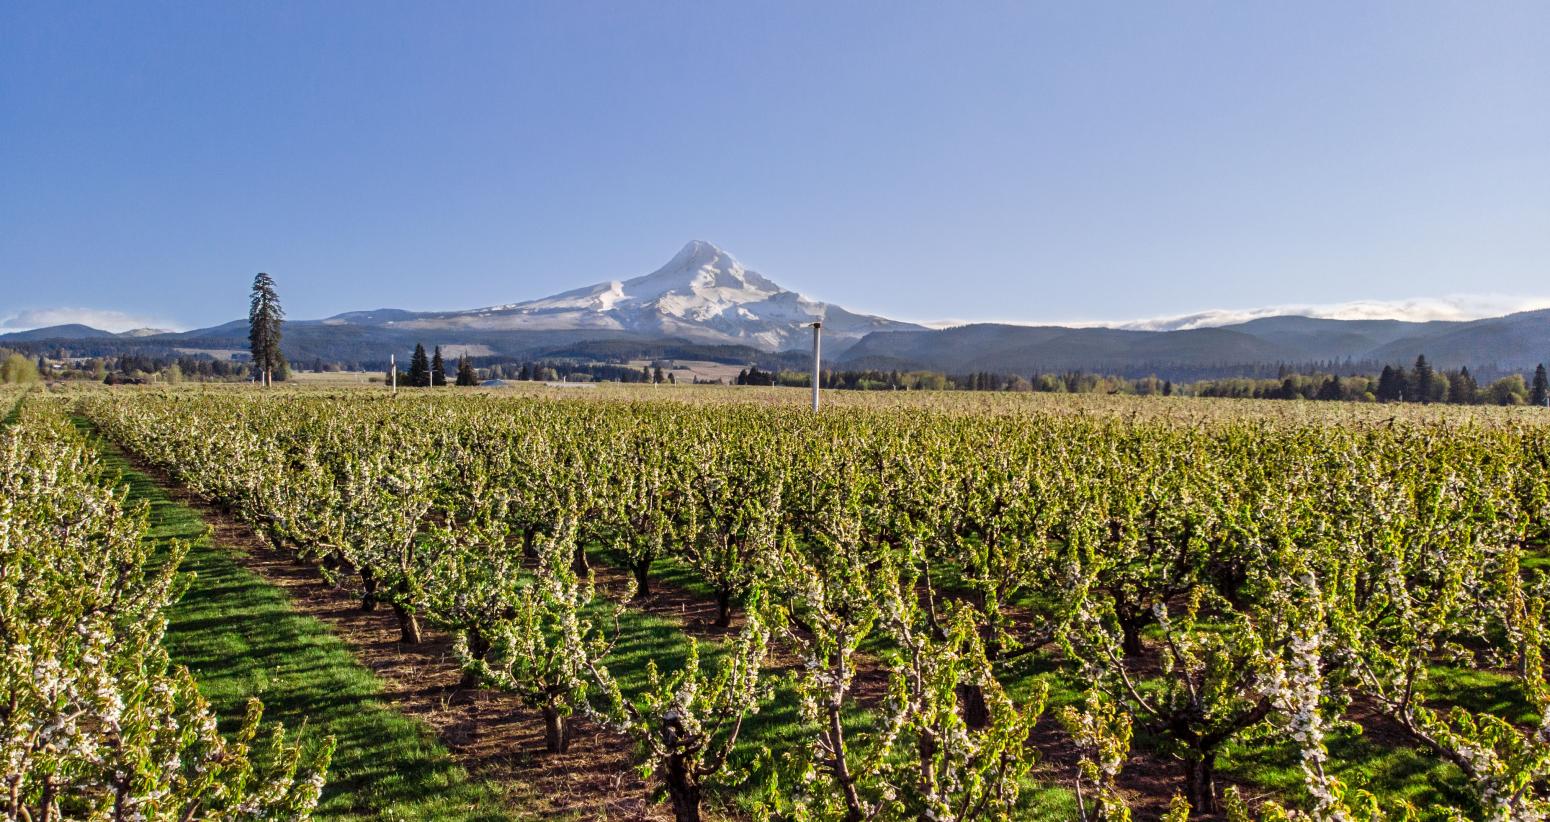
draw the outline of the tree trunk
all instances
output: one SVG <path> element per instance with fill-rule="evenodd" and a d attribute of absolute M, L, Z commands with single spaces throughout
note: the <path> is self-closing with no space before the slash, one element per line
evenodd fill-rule
<path fill-rule="evenodd" d="M 399 622 L 401 631 L 400 636 L 400 642 L 404 644 L 417 644 L 421 642 L 421 633 L 417 615 L 398 603 L 394 603 L 393 608 Z"/>
<path fill-rule="evenodd" d="M 1144 650 L 1141 638 L 1141 625 L 1139 620 L 1121 617 L 1119 620 L 1122 631 L 1122 650 L 1126 658 L 1132 659 L 1141 655 Z"/>
<path fill-rule="evenodd" d="M 1217 810 L 1215 798 L 1214 771 L 1214 753 L 1197 753 L 1201 758 L 1197 761 L 1184 761 L 1184 768 L 1186 784 L 1185 795 L 1195 813 L 1203 815 L 1214 815 Z"/>
<path fill-rule="evenodd" d="M 672 803 L 676 822 L 701 822 L 700 809 L 702 793 L 698 778 L 686 765 L 682 756 L 671 756 L 666 764 L 664 778 Z"/>
<path fill-rule="evenodd" d="M 364 591 L 362 599 L 361 610 L 368 612 L 375 611 L 378 604 L 378 581 L 373 570 L 368 567 L 362 567 L 359 572 Z"/>
<path fill-rule="evenodd" d="M 730 627 L 731 621 L 731 591 L 724 589 L 717 591 L 717 616 L 715 626 L 721 628 L 726 628 Z"/>
<path fill-rule="evenodd" d="M 323 575 L 325 583 L 329 588 L 338 588 L 340 584 L 339 574 L 343 569 L 343 562 L 337 555 L 330 553 L 323 556 L 320 564 L 328 573 Z"/>
<path fill-rule="evenodd" d="M 964 683 L 957 686 L 957 693 L 964 721 L 971 730 L 980 730 L 989 726 L 991 718 L 983 686 L 971 683 Z"/>
<path fill-rule="evenodd" d="M 490 648 L 490 644 L 483 636 L 477 627 L 472 627 L 467 630 L 467 642 L 470 655 L 475 660 L 484 661 Z M 465 669 L 460 680 L 460 687 L 470 689 L 479 687 L 481 683 L 476 671 Z"/>
<path fill-rule="evenodd" d="M 917 743 L 917 758 L 922 796 L 936 789 L 936 783 L 935 760 L 939 749 L 935 733 L 927 731 L 921 734 Z"/>
<path fill-rule="evenodd" d="M 636 583 L 635 599 L 646 599 L 651 595 L 650 580 L 650 560 L 632 563 L 631 569 Z"/>
<path fill-rule="evenodd" d="M 567 719 L 555 706 L 545 706 L 542 710 L 545 723 L 545 738 L 546 750 L 551 753 L 565 753 L 568 749 L 570 738 L 570 731 Z"/>
<path fill-rule="evenodd" d="M 538 553 L 535 544 L 537 528 L 529 527 L 523 530 L 523 556 L 534 559 L 538 558 Z"/>
<path fill-rule="evenodd" d="M 834 778 L 839 783 L 844 794 L 846 806 L 845 822 L 864 822 L 865 818 L 854 778 L 849 770 L 842 722 L 838 706 L 831 704 L 828 710 L 829 718 L 829 746 L 834 753 L 832 762 Z"/>
<path fill-rule="evenodd" d="M 584 546 L 578 544 L 575 549 L 572 566 L 572 571 L 581 577 L 585 578 L 590 570 L 589 561 Z"/>

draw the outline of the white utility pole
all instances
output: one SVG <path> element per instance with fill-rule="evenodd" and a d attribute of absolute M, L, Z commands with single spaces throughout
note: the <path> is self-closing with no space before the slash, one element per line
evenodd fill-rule
<path fill-rule="evenodd" d="M 392 395 L 396 396 L 396 354 L 390 354 L 390 385 Z"/>
<path fill-rule="evenodd" d="M 812 410 L 816 414 L 820 409 L 821 345 L 821 332 L 822 322 L 818 321 L 810 324 L 813 330 L 812 381 Z"/>

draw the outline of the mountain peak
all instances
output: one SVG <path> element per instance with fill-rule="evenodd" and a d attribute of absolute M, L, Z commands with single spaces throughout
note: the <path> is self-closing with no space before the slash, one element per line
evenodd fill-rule
<path fill-rule="evenodd" d="M 715 244 L 706 240 L 694 239 L 685 244 L 671 262 L 685 262 L 696 261 L 711 262 L 723 257 L 734 260 L 730 254 Z"/>
<path fill-rule="evenodd" d="M 719 343 L 741 343 L 776 350 L 792 345 L 803 332 L 799 330 L 816 319 L 825 318 L 827 332 L 836 340 L 855 340 L 874 330 L 915 328 L 919 326 L 849 312 L 811 299 L 783 287 L 747 268 L 729 253 L 707 240 L 690 240 L 662 267 L 645 275 L 599 283 L 544 298 L 446 315 L 458 327 L 491 330 L 592 330 L 686 338 Z M 419 327 L 443 321 L 422 315 L 408 323 Z"/>
<path fill-rule="evenodd" d="M 622 282 L 621 286 L 636 298 L 649 299 L 675 294 L 695 299 L 709 299 L 716 302 L 741 302 L 763 299 L 786 290 L 756 272 L 746 269 L 737 259 L 714 244 L 703 240 L 693 240 L 688 243 L 666 264 L 652 273 Z"/>

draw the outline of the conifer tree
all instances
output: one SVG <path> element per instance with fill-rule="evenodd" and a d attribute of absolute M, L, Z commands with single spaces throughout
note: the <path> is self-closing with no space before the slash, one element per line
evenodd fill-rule
<path fill-rule="evenodd" d="M 1541 363 L 1536 368 L 1532 383 L 1530 399 L 1530 404 L 1538 406 L 1545 406 L 1550 403 L 1550 379 L 1547 375 L 1546 366 Z"/>
<path fill-rule="evenodd" d="M 1339 376 L 1336 375 L 1331 378 L 1325 380 L 1321 386 L 1315 398 L 1322 401 L 1333 401 L 1341 399 L 1342 395 L 1342 389 Z"/>
<path fill-rule="evenodd" d="M 1433 370 L 1423 354 L 1416 359 L 1411 391 L 1413 400 L 1424 403 L 1430 403 L 1433 393 Z"/>
<path fill-rule="evenodd" d="M 1478 385 L 1465 366 L 1457 372 L 1449 375 L 1449 400 L 1454 403 L 1461 404 L 1476 404 L 1479 400 Z"/>
<path fill-rule="evenodd" d="M 431 379 L 431 385 L 439 387 L 447 385 L 446 376 L 445 363 L 441 353 L 440 347 L 436 346 L 434 350 L 434 354 L 432 358 L 430 367 Z"/>
<path fill-rule="evenodd" d="M 422 344 L 417 343 L 411 361 L 408 379 L 408 385 L 415 387 L 428 387 L 431 381 L 430 364 L 425 350 Z"/>
<path fill-rule="evenodd" d="M 1379 379 L 1375 396 L 1381 402 L 1391 402 L 1403 400 L 1404 391 L 1404 375 L 1402 369 L 1396 369 L 1391 366 L 1385 365 Z"/>
<path fill-rule="evenodd" d="M 478 378 L 466 354 L 459 361 L 456 378 L 456 385 L 461 386 L 476 386 L 478 383 Z"/>
<path fill-rule="evenodd" d="M 250 352 L 255 373 L 266 387 L 271 383 L 274 372 L 282 366 L 283 356 L 280 349 L 281 329 L 284 313 L 277 296 L 273 279 L 266 272 L 255 275 L 251 293 L 249 321 L 250 325 Z"/>

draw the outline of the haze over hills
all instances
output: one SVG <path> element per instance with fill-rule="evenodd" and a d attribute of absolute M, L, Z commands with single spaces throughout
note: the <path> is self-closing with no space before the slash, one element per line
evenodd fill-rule
<path fill-rule="evenodd" d="M 462 311 L 416 312 L 390 308 L 347 312 L 320 320 L 286 322 L 284 349 L 292 361 L 344 361 L 374 367 L 392 353 L 404 356 L 417 343 L 442 347 L 450 356 L 616 360 L 643 356 L 785 365 L 797 363 L 810 337 L 805 325 L 821 318 L 830 362 L 839 367 L 966 372 L 1022 373 L 1081 370 L 1136 376 L 1150 373 L 1179 378 L 1253 373 L 1278 364 L 1337 363 L 1361 368 L 1378 363 L 1408 363 L 1422 353 L 1440 367 L 1467 366 L 1488 371 L 1525 371 L 1550 358 L 1550 309 L 1476 320 L 1335 319 L 1294 315 L 1260 316 L 1242 322 L 1211 324 L 1216 311 L 1167 320 L 1110 327 L 976 323 L 940 329 L 849 311 L 782 287 L 709 242 L 693 240 L 656 272 L 605 282 L 537 299 Z M 237 320 L 217 326 L 176 333 L 144 328 L 116 334 L 81 325 L 57 326 L 0 335 L 0 344 L 69 348 L 79 355 L 99 356 L 120 353 L 229 355 L 246 349 L 247 321 Z"/>

